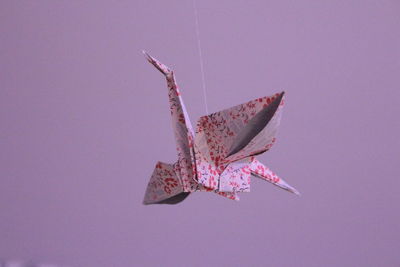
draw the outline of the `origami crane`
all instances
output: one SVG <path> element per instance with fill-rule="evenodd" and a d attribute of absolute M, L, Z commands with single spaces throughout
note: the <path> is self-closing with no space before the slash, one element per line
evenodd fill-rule
<path fill-rule="evenodd" d="M 299 194 L 297 190 L 288 184 L 255 158 L 255 156 L 268 151 L 275 142 L 275 135 L 280 122 L 281 114 L 284 103 L 284 92 L 260 98 L 214 113 L 202 117 L 197 121 L 196 132 L 194 132 L 187 113 L 172 70 L 148 54 L 143 51 L 148 61 L 166 77 L 172 122 L 177 146 L 178 160 L 173 164 L 158 162 L 148 184 L 143 203 L 148 204 L 175 204 L 181 202 L 192 192 L 200 191 L 213 192 L 229 199 L 239 200 L 238 192 L 250 192 L 250 177 L 254 176 L 295 194 Z"/>

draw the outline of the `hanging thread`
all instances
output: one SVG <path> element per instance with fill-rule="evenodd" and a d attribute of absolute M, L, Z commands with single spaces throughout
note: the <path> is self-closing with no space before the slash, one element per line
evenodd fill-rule
<path fill-rule="evenodd" d="M 195 17 L 195 24 L 196 30 L 197 44 L 199 57 L 200 63 L 201 76 L 202 80 L 203 95 L 206 113 L 207 115 L 209 114 L 208 110 L 207 99 L 206 89 L 205 80 L 204 70 L 202 54 L 200 37 L 199 22 L 197 9 L 196 4 L 196 0 L 193 0 L 193 6 Z"/>

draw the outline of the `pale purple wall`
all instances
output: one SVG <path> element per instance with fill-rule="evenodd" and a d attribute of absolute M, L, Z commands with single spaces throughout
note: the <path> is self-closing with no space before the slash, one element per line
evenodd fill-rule
<path fill-rule="evenodd" d="M 242 195 L 241 202 L 229 201 L 207 193 L 195 193 L 178 206 L 141 206 L 144 190 L 156 161 L 174 162 L 176 157 L 164 80 L 143 58 L 140 50 L 145 49 L 175 69 L 192 122 L 204 113 L 194 23 L 192 1 L 2 1 L 0 7 L 0 259 L 29 259 L 81 267 L 90 266 L 400 266 L 400 224 L 400 178 L 399 163 L 400 1 L 198 1 L 201 37 L 210 111 L 215 111 L 284 89 L 288 94 L 277 146 L 259 158 L 303 193 L 299 198 L 260 181 L 254 181 L 251 193 Z"/>

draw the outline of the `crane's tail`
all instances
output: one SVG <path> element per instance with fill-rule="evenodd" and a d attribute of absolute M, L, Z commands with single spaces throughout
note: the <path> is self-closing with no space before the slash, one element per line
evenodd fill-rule
<path fill-rule="evenodd" d="M 251 174 L 254 176 L 269 182 L 285 190 L 295 194 L 300 195 L 299 191 L 280 178 L 266 166 L 255 159 L 253 159 L 253 162 L 251 166 Z"/>

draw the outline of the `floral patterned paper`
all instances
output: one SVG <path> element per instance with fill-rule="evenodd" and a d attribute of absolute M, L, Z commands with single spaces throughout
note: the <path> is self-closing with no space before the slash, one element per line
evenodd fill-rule
<path fill-rule="evenodd" d="M 272 171 L 253 157 L 269 150 L 276 140 L 275 135 L 279 124 L 284 101 L 284 92 L 278 93 L 271 96 L 259 98 L 231 108 L 201 117 L 198 121 L 194 132 L 172 70 L 145 52 L 144 53 L 148 61 L 154 66 L 166 77 L 172 122 L 177 147 L 178 159 L 174 164 L 157 163 L 149 182 L 145 195 L 144 204 L 169 203 L 165 201 L 174 199 L 173 204 L 182 201 L 189 193 L 198 191 L 207 192 L 213 192 L 233 200 L 239 200 L 238 193 L 250 191 L 250 176 L 259 178 L 298 195 L 298 191 L 276 176 Z"/>

